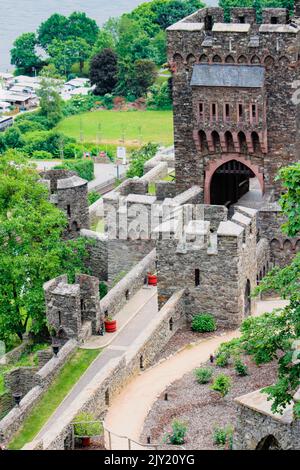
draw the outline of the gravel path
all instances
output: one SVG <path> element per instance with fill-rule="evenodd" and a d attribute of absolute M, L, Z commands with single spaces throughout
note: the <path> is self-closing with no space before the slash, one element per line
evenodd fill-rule
<path fill-rule="evenodd" d="M 229 394 L 224 398 L 220 398 L 219 394 L 209 389 L 211 384 L 201 385 L 196 382 L 193 372 L 188 373 L 165 389 L 153 406 L 146 419 L 141 437 L 139 442 L 146 442 L 147 436 L 151 436 L 151 443 L 163 443 L 164 436 L 170 429 L 171 422 L 176 418 L 186 423 L 188 427 L 187 439 L 184 445 L 185 449 L 198 449 L 202 450 L 219 449 L 213 443 L 212 437 L 214 428 L 230 426 L 234 427 L 237 415 L 237 410 L 233 399 L 237 397 L 273 383 L 276 377 L 276 363 L 267 364 L 259 367 L 252 363 L 248 356 L 243 361 L 248 365 L 249 375 L 242 377 L 238 377 L 232 365 L 225 368 L 216 367 L 207 362 L 206 367 L 213 367 L 215 376 L 220 373 L 224 373 L 232 378 L 232 388 Z M 163 400 L 166 392 L 168 393 L 168 401 Z M 174 448 L 174 446 L 163 446 L 167 449 Z"/>

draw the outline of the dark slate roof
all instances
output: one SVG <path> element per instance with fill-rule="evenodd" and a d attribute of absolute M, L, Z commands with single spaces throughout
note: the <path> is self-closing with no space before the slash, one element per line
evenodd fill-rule
<path fill-rule="evenodd" d="M 258 66 L 211 64 L 194 64 L 191 82 L 191 86 L 220 87 L 231 87 L 254 88 L 259 88 L 263 86 L 264 82 L 264 67 Z"/>

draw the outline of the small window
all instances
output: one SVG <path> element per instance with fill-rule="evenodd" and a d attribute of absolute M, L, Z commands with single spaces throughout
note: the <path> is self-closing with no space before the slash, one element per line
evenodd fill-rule
<path fill-rule="evenodd" d="M 229 103 L 226 103 L 225 106 L 225 119 L 224 119 L 226 122 L 230 121 L 230 107 Z"/>
<path fill-rule="evenodd" d="M 59 326 L 63 325 L 62 324 L 61 311 L 58 311 L 58 314 Z"/>
<path fill-rule="evenodd" d="M 252 120 L 253 122 L 257 122 L 257 106 L 256 104 L 252 104 L 251 107 L 251 114 Z"/>
<path fill-rule="evenodd" d="M 271 17 L 271 24 L 278 24 L 278 18 L 276 17 Z"/>
<path fill-rule="evenodd" d="M 172 316 L 169 321 L 169 330 L 172 331 L 173 331 L 174 322 Z"/>
<path fill-rule="evenodd" d="M 129 300 L 130 293 L 129 290 L 126 290 L 125 295 L 126 300 Z"/>
<path fill-rule="evenodd" d="M 204 20 L 205 28 L 206 31 L 211 31 L 213 27 L 213 17 L 211 15 L 207 15 Z"/>
<path fill-rule="evenodd" d="M 202 122 L 204 119 L 204 105 L 203 103 L 199 103 L 199 118 Z"/>
<path fill-rule="evenodd" d="M 244 24 L 245 22 L 245 16 L 239 16 L 239 23 Z"/>
<path fill-rule="evenodd" d="M 67 205 L 67 214 L 70 218 L 71 214 L 71 206 L 69 205 Z"/>
<path fill-rule="evenodd" d="M 243 121 L 243 117 L 244 109 L 243 111 L 243 106 L 240 102 L 240 104 L 238 104 L 238 122 L 239 122 Z"/>
<path fill-rule="evenodd" d="M 199 269 L 195 269 L 195 287 L 198 287 L 200 284 L 200 271 Z"/>
<path fill-rule="evenodd" d="M 212 103 L 211 108 L 211 117 L 212 121 L 216 121 L 217 119 L 217 107 L 216 103 Z"/>
<path fill-rule="evenodd" d="M 142 354 L 140 357 L 140 370 L 144 370 L 144 359 Z"/>

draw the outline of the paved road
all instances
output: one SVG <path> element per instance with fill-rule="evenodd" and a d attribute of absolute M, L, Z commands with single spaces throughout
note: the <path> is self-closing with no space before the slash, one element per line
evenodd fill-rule
<path fill-rule="evenodd" d="M 153 316 L 158 314 L 157 294 L 157 290 L 153 288 L 153 295 L 149 298 L 149 291 L 142 288 L 139 292 L 139 303 L 137 305 L 136 296 L 129 300 L 124 309 L 129 307 L 138 312 L 134 318 L 134 321 L 129 322 L 119 334 L 101 354 L 97 357 L 71 391 L 49 419 L 35 439 L 40 439 L 53 426 L 58 422 L 62 414 L 68 410 L 68 408 L 77 397 L 101 369 L 107 364 L 109 360 L 122 356 L 127 347 L 135 340 L 151 320 Z M 146 298 L 146 303 L 142 300 Z"/>

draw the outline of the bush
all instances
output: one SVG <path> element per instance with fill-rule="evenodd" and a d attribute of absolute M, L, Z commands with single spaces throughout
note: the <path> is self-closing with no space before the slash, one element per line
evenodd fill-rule
<path fill-rule="evenodd" d="M 96 191 L 92 191 L 88 193 L 88 201 L 89 205 L 91 205 L 101 198 L 102 196 L 98 193 Z"/>
<path fill-rule="evenodd" d="M 185 436 L 187 431 L 187 427 L 186 424 L 178 420 L 174 420 L 171 425 L 172 429 L 165 437 L 165 441 L 173 445 L 180 445 L 184 444 L 185 440 Z"/>
<path fill-rule="evenodd" d="M 17 123 L 16 126 L 20 131 L 23 135 L 24 134 L 28 132 L 32 132 L 42 130 L 46 130 L 46 127 L 41 123 L 37 121 L 34 121 L 26 119 L 27 120 L 24 119 Z"/>
<path fill-rule="evenodd" d="M 148 143 L 140 148 L 139 150 L 136 150 L 131 153 L 130 167 L 129 168 L 126 175 L 128 178 L 139 177 L 143 176 L 144 172 L 144 164 L 150 159 L 154 157 L 158 149 L 158 144 Z"/>
<path fill-rule="evenodd" d="M 45 151 L 51 153 L 54 158 L 60 158 L 62 149 L 68 144 L 77 142 L 76 140 L 67 136 L 60 132 L 50 130 L 52 131 L 41 131 L 29 132 L 24 135 L 25 145 L 22 150 L 29 156 L 32 157 L 33 152 L 38 151 Z"/>
<path fill-rule="evenodd" d="M 197 368 L 194 373 L 197 381 L 200 384 L 204 384 L 209 383 L 211 379 L 213 374 L 213 370 L 211 368 L 207 368 L 203 367 L 204 368 Z"/>
<path fill-rule="evenodd" d="M 32 154 L 32 158 L 37 160 L 40 159 L 49 160 L 53 158 L 52 154 L 46 151 L 40 150 L 42 151 L 34 151 Z"/>
<path fill-rule="evenodd" d="M 244 364 L 240 358 L 237 358 L 234 364 L 235 370 L 239 376 L 244 376 L 248 375 L 248 367 Z"/>
<path fill-rule="evenodd" d="M 95 418 L 91 414 L 87 413 L 79 413 L 75 418 L 73 422 L 74 424 L 74 432 L 75 436 L 86 437 L 99 436 L 103 434 L 103 427 L 100 421 L 95 422 Z"/>
<path fill-rule="evenodd" d="M 34 111 L 36 112 L 32 112 L 18 115 L 15 119 L 14 122 L 19 126 L 21 123 L 26 122 L 28 126 L 29 121 L 30 122 L 39 124 L 43 129 L 48 130 L 51 128 L 50 124 L 45 116 L 40 115 L 38 111 Z"/>
<path fill-rule="evenodd" d="M 224 397 L 229 391 L 231 387 L 231 378 L 227 376 L 224 374 L 219 374 L 215 379 L 212 384 L 211 389 L 218 392 Z"/>
<path fill-rule="evenodd" d="M 233 430 L 231 426 L 227 426 L 226 428 L 216 427 L 213 432 L 213 443 L 216 445 L 221 445 L 225 446 L 228 442 L 228 447 L 232 449 L 232 442 Z"/>
<path fill-rule="evenodd" d="M 225 352 L 217 354 L 216 359 L 216 365 L 219 367 L 226 367 L 228 365 L 230 356 L 227 352 Z"/>
<path fill-rule="evenodd" d="M 106 295 L 108 291 L 108 288 L 104 281 L 100 282 L 99 287 L 99 291 L 100 299 L 104 298 Z"/>
<path fill-rule="evenodd" d="M 88 181 L 92 181 L 94 178 L 94 162 L 91 160 L 86 159 L 84 160 L 79 160 L 71 162 L 64 162 L 63 164 L 55 166 L 55 169 L 65 169 L 69 170 L 74 171 L 76 172 L 78 176 Z"/>
<path fill-rule="evenodd" d="M 216 323 L 212 315 L 203 313 L 195 316 L 192 321 L 192 325 L 191 326 L 193 331 L 200 332 L 211 332 L 216 330 Z"/>

